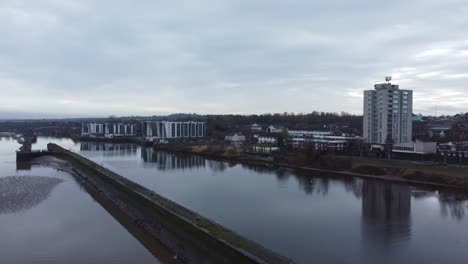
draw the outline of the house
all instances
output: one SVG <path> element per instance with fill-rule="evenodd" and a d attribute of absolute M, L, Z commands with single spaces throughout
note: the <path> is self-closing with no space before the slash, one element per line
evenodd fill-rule
<path fill-rule="evenodd" d="M 257 138 L 258 143 L 263 144 L 271 144 L 275 145 L 279 142 L 278 141 L 277 137 L 266 135 L 259 135 Z"/>
<path fill-rule="evenodd" d="M 239 132 L 240 133 L 235 133 L 226 135 L 225 137 L 225 141 L 232 142 L 244 142 L 246 140 L 245 135 Z"/>
<path fill-rule="evenodd" d="M 262 127 L 261 126 L 257 124 L 254 124 L 250 126 L 251 131 L 254 132 L 260 132 L 262 131 Z"/>
<path fill-rule="evenodd" d="M 276 151 L 278 151 L 283 144 L 284 143 L 284 139 L 282 139 L 281 135 L 276 133 L 268 133 L 264 133 L 254 134 L 254 138 L 256 139 L 257 143 L 253 145 L 252 150 L 256 152 L 264 153 L 268 153 Z"/>
<path fill-rule="evenodd" d="M 286 128 L 282 126 L 279 126 L 271 125 L 267 128 L 267 132 L 270 133 L 287 133 L 287 128 Z"/>

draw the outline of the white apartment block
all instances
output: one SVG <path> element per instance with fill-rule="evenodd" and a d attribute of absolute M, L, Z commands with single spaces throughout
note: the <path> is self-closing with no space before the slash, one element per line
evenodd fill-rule
<path fill-rule="evenodd" d="M 398 85 L 388 83 L 374 84 L 374 90 L 368 90 L 364 91 L 364 104 L 363 127 L 363 137 L 365 142 L 375 144 L 382 144 L 391 143 L 396 144 L 408 142 L 412 141 L 412 120 L 413 98 L 413 92 L 410 90 L 400 90 Z"/>
<path fill-rule="evenodd" d="M 206 126 L 205 122 L 195 122 L 191 121 L 187 122 L 156 121 L 155 121 L 148 121 L 143 123 L 142 131 L 143 137 L 146 141 L 161 140 L 179 139 L 188 138 L 202 138 L 206 136 Z"/>
<path fill-rule="evenodd" d="M 136 136 L 136 125 L 117 123 L 113 124 L 107 123 L 102 124 L 96 123 L 83 123 L 81 127 L 81 136 L 104 137 L 110 137 L 108 138 L 117 137 L 121 137 Z"/>

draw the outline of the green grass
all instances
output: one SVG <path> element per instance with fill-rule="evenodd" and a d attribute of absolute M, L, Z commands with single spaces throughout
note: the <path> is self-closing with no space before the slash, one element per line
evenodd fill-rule
<path fill-rule="evenodd" d="M 398 168 L 404 170 L 404 175 L 412 174 L 417 171 L 430 174 L 435 174 L 448 176 L 467 177 L 468 179 L 468 170 L 462 168 L 450 167 L 443 165 L 431 165 L 419 164 L 416 162 L 407 162 L 403 161 L 383 160 L 366 159 L 358 158 L 353 158 L 353 169 L 359 167 L 366 166 L 370 166 L 390 168 Z"/>

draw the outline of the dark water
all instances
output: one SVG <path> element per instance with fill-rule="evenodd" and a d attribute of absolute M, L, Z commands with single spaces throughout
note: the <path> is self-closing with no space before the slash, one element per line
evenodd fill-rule
<path fill-rule="evenodd" d="M 15 151 L 19 146 L 14 140 L 7 138 L 0 138 L 0 263 L 4 264 L 15 263 L 152 263 L 159 263 L 146 249 L 84 190 L 79 185 L 71 175 L 44 167 L 34 167 L 30 170 L 16 170 Z"/>
<path fill-rule="evenodd" d="M 197 156 L 177 155 L 140 148 L 132 144 L 121 145 L 86 143 L 77 144 L 65 139 L 57 143 L 80 153 L 129 178 L 247 237 L 300 263 L 468 263 L 468 204 L 466 195 L 412 187 L 405 185 L 384 183 L 378 181 L 324 177 L 319 174 L 302 174 L 286 169 L 269 169 L 209 160 Z M 36 148 L 45 146 L 47 139 L 39 139 Z"/>

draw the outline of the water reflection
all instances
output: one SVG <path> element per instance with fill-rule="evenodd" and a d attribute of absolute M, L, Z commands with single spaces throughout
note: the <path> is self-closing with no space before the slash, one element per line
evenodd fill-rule
<path fill-rule="evenodd" d="M 441 213 L 444 216 L 451 215 L 451 217 L 459 221 L 463 219 L 466 213 L 465 212 L 468 208 L 468 195 L 461 193 L 456 193 L 440 192 L 438 195 Z"/>
<path fill-rule="evenodd" d="M 206 166 L 206 161 L 204 157 L 193 155 L 177 155 L 172 153 L 155 151 L 150 148 L 141 148 L 141 156 L 145 167 L 155 167 L 161 170 L 178 169 L 184 169 L 204 167 Z"/>
<path fill-rule="evenodd" d="M 160 170 L 175 170 L 180 169 L 203 168 L 207 167 L 214 172 L 221 173 L 230 168 L 237 166 L 259 174 L 271 174 L 275 175 L 280 187 L 286 187 L 290 177 L 294 178 L 298 183 L 300 190 L 309 195 L 316 194 L 327 195 L 330 189 L 331 181 L 336 180 L 342 183 L 346 191 L 352 193 L 355 198 L 362 199 L 363 211 L 363 218 L 370 222 L 377 223 L 373 228 L 382 227 L 387 233 L 387 237 L 391 238 L 391 234 L 400 232 L 405 237 L 404 230 L 408 229 L 407 235 L 409 238 L 409 218 L 406 224 L 399 224 L 405 222 L 405 214 L 408 218 L 411 210 L 411 196 L 418 200 L 430 197 L 436 197 L 440 203 L 441 214 L 445 216 L 449 215 L 458 220 L 462 220 L 468 207 L 468 195 L 422 190 L 411 190 L 409 186 L 395 185 L 381 182 L 367 181 L 357 178 L 344 178 L 336 174 L 322 174 L 318 176 L 313 172 L 301 170 L 295 170 L 271 166 L 263 166 L 230 162 L 208 159 L 202 156 L 159 151 L 155 151 L 151 148 L 141 148 L 141 156 L 144 168 L 156 168 Z M 104 156 L 118 156 L 137 155 L 139 147 L 134 144 L 120 144 L 87 142 L 81 143 L 80 150 L 102 152 Z M 29 169 L 25 166 L 21 169 Z"/>
<path fill-rule="evenodd" d="M 80 146 L 80 151 L 88 151 L 103 152 L 104 157 L 105 156 L 128 156 L 137 154 L 138 146 L 134 144 L 121 144 L 105 143 L 87 142 L 83 142 Z"/>
<path fill-rule="evenodd" d="M 36 206 L 48 198 L 53 189 L 58 185 L 64 181 L 59 178 L 49 177 L 27 176 L 9 176 L 9 177 L 0 177 L 0 214 L 5 214 L 16 213 L 30 209 Z"/>
<path fill-rule="evenodd" d="M 364 181 L 362 191 L 362 230 L 364 242 L 371 244 L 378 244 L 386 246 L 394 242 L 398 242 L 408 240 L 411 235 L 411 219 L 410 215 L 411 209 L 411 192 L 410 187 L 405 185 L 391 184 L 375 181 Z"/>

